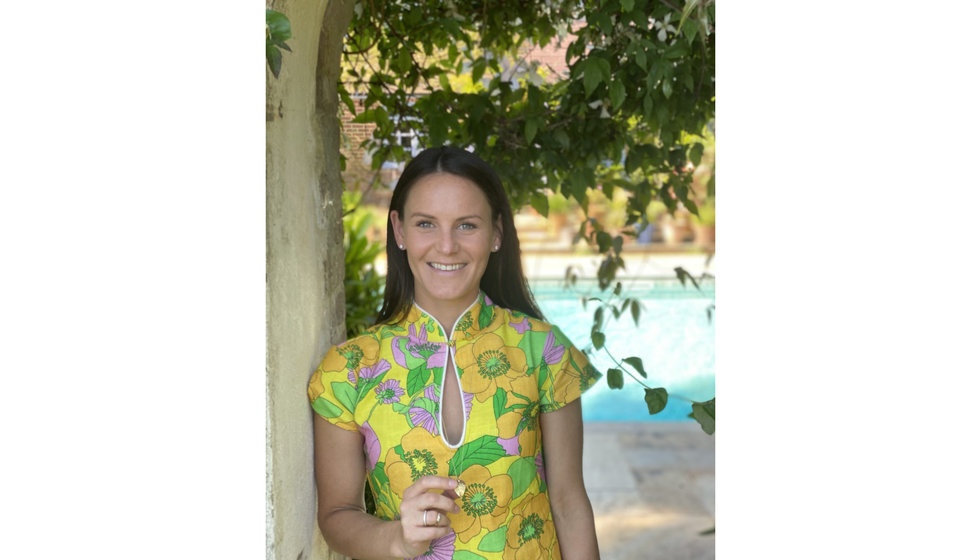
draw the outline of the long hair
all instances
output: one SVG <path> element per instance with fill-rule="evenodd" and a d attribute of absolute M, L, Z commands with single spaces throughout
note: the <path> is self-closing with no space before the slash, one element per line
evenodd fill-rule
<path fill-rule="evenodd" d="M 409 310 L 414 299 L 414 280 L 406 253 L 398 248 L 391 216 L 393 209 L 404 220 L 404 209 L 408 194 L 415 183 L 424 176 L 441 172 L 465 178 L 477 185 L 485 195 L 490 205 L 492 222 L 495 226 L 499 217 L 502 227 L 500 248 L 496 253 L 492 251 L 479 286 L 496 305 L 522 312 L 534 318 L 543 320 L 543 315 L 534 300 L 523 272 L 518 239 L 511 208 L 499 177 L 491 167 L 476 155 L 452 145 L 425 149 L 409 162 L 400 177 L 393 192 L 388 214 L 387 233 L 387 276 L 383 303 L 375 324 L 402 319 Z"/>

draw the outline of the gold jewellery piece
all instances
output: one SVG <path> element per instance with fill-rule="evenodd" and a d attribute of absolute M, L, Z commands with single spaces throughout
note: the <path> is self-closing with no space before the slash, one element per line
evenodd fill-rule
<path fill-rule="evenodd" d="M 462 498 L 465 492 L 466 488 L 466 484 L 461 480 L 457 479 L 457 484 L 455 490 L 455 492 L 458 497 Z"/>

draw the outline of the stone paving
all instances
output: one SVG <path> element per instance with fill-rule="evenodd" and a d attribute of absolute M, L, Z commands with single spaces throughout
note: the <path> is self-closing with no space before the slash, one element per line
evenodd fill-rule
<path fill-rule="evenodd" d="M 584 434 L 584 473 L 586 486 L 594 511 L 602 560 L 648 559 L 653 560 L 705 560 L 714 558 L 714 534 L 702 535 L 704 531 L 714 528 L 714 437 L 703 433 L 696 421 L 685 422 L 586 422 Z"/>

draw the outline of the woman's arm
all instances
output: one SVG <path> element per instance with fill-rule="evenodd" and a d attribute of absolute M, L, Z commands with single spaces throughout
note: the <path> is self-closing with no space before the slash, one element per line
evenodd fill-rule
<path fill-rule="evenodd" d="M 553 517 L 562 555 L 567 560 L 580 559 L 599 559 L 599 552 L 592 508 L 585 489 L 582 467 L 583 443 L 583 425 L 580 399 L 576 399 L 563 407 L 540 416 L 543 441 L 545 470 Z"/>
<path fill-rule="evenodd" d="M 314 414 L 315 473 L 318 499 L 318 524 L 325 539 L 332 549 L 348 556 L 365 559 L 382 558 L 408 558 L 417 556 L 427 551 L 431 540 L 449 534 L 449 522 L 446 512 L 458 512 L 459 508 L 449 496 L 428 491 L 433 489 L 445 491 L 456 487 L 456 481 L 442 477 L 423 477 L 406 490 L 400 509 L 401 521 L 384 521 L 366 513 L 363 498 L 366 476 L 361 434 L 334 426 L 318 415 Z M 424 518 L 429 526 L 423 526 L 423 512 L 427 509 L 433 511 Z M 442 512 L 440 522 L 436 524 L 436 512 Z"/>

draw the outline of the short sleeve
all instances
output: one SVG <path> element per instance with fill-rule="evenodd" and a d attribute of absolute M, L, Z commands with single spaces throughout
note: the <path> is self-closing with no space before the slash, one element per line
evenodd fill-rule
<path fill-rule="evenodd" d="M 586 356 L 574 346 L 571 342 L 557 327 L 553 327 L 546 342 L 542 358 L 547 367 L 547 374 L 540 380 L 540 400 L 541 412 L 550 412 L 558 409 L 577 399 L 600 379 L 601 375 L 591 364 Z"/>
<path fill-rule="evenodd" d="M 346 430 L 357 431 L 357 426 L 354 420 L 354 413 L 356 392 L 343 369 L 337 365 L 347 363 L 339 353 L 338 347 L 333 347 L 328 352 L 310 380 L 308 388 L 308 397 L 314 411 L 319 415 L 331 423 Z"/>

